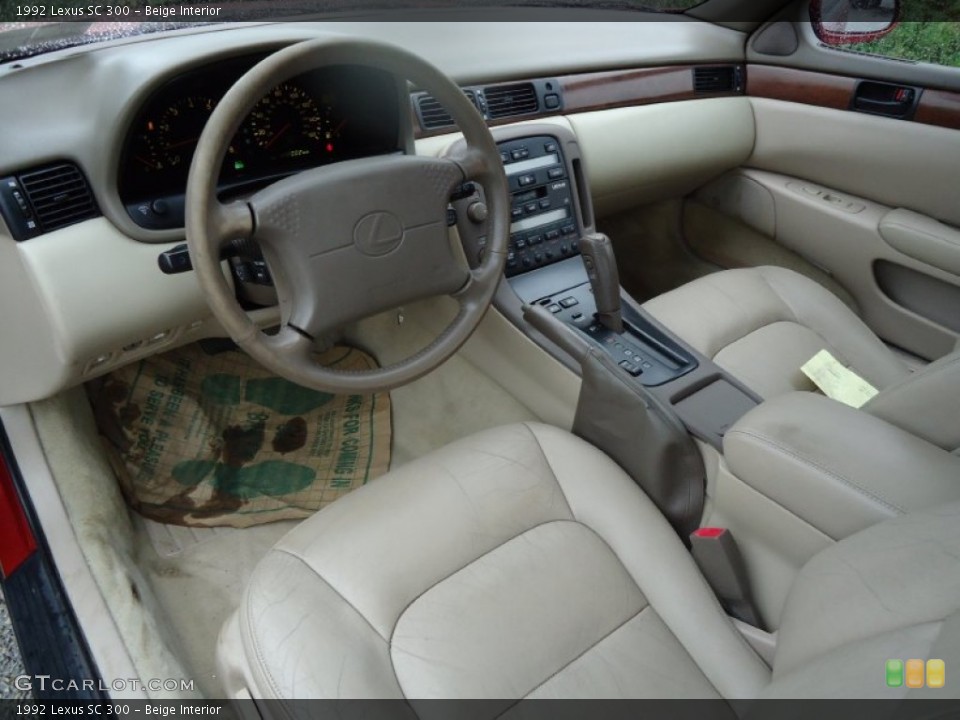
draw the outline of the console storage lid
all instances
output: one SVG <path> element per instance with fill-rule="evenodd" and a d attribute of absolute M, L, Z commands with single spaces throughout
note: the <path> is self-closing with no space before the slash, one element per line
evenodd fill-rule
<path fill-rule="evenodd" d="M 795 392 L 770 399 L 744 415 L 725 435 L 723 446 L 728 469 L 739 479 L 832 538 L 839 539 L 889 517 L 954 500 L 960 500 L 960 457 L 953 455 L 874 416 L 813 393 Z"/>

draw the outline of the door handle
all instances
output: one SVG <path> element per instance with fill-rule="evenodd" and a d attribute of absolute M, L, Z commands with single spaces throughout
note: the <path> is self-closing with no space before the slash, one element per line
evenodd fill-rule
<path fill-rule="evenodd" d="M 911 86 L 898 85 L 873 81 L 859 81 L 855 90 L 851 108 L 856 111 L 901 119 L 911 119 L 914 113 L 922 90 Z"/>

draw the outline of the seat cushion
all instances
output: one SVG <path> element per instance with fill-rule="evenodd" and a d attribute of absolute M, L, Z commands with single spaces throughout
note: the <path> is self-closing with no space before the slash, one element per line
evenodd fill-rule
<path fill-rule="evenodd" d="M 464 439 L 398 469 L 333 504 L 292 531 L 256 568 L 238 612 L 221 637 L 220 659 L 226 682 L 245 685 L 259 697 L 498 698 L 508 700 L 531 697 L 753 697 L 769 680 L 769 671 L 734 629 L 671 527 L 629 477 L 599 450 L 561 430 L 535 423 L 493 429 Z"/>
<path fill-rule="evenodd" d="M 878 697 L 928 696 L 943 699 L 960 697 L 960 684 L 948 680 L 943 689 L 888 688 L 884 682 L 885 659 L 944 659 L 947 668 L 960 666 L 960 503 L 954 502 L 888 520 L 847 538 L 817 555 L 800 571 L 784 608 L 774 666 L 774 680 L 762 697 Z"/>
<path fill-rule="evenodd" d="M 814 390 L 814 386 L 799 368 L 821 349 L 827 349 L 838 359 L 876 387 L 882 389 L 908 375 L 908 369 L 849 308 L 827 290 L 806 277 L 787 269 L 767 266 L 723 271 L 703 277 L 647 302 L 643 307 L 684 340 L 765 398 L 796 390 Z"/>

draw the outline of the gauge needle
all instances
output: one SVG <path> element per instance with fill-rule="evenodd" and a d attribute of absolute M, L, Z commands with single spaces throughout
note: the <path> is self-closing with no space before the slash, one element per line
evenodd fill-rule
<path fill-rule="evenodd" d="M 265 145 L 265 149 L 269 149 L 286 131 L 290 129 L 292 123 L 288 123 L 278 131 Z"/>
<path fill-rule="evenodd" d="M 161 166 L 158 163 L 148 160 L 136 154 L 133 158 L 141 162 L 151 169 L 157 169 Z"/>
<path fill-rule="evenodd" d="M 169 145 L 165 149 L 166 152 L 175 148 L 190 144 L 195 144 L 200 138 L 198 137 L 186 139 Z"/>

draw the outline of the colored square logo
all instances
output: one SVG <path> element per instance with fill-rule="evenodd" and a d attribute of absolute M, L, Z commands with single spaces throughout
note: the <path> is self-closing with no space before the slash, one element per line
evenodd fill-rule
<path fill-rule="evenodd" d="M 907 659 L 905 666 L 905 683 L 908 688 L 916 689 L 924 687 L 924 676 L 925 664 L 923 660 L 919 659 Z"/>
<path fill-rule="evenodd" d="M 891 659 L 886 661 L 886 685 L 889 687 L 902 687 L 904 680 L 904 665 L 902 660 L 896 659 Z"/>
<path fill-rule="evenodd" d="M 945 664 L 943 660 L 939 659 L 932 659 L 927 661 L 926 668 L 926 683 L 929 688 L 942 688 L 945 684 Z"/>

